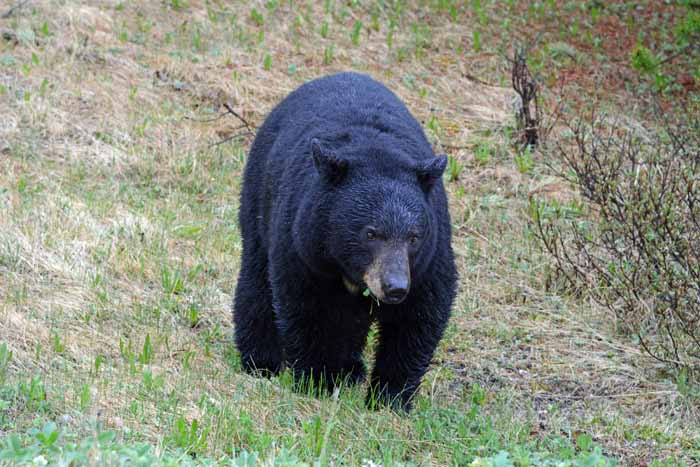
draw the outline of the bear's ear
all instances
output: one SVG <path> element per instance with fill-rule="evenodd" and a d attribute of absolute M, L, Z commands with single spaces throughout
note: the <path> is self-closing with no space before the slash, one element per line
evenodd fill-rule
<path fill-rule="evenodd" d="M 323 180 L 330 183 L 337 183 L 341 181 L 347 172 L 348 164 L 347 160 L 336 156 L 335 154 L 322 148 L 320 141 L 316 138 L 311 139 L 311 153 L 313 158 L 314 166 Z"/>
<path fill-rule="evenodd" d="M 418 179 L 424 191 L 428 192 L 440 178 L 442 176 L 447 165 L 447 156 L 443 154 L 435 157 L 434 159 L 421 163 L 417 169 Z"/>

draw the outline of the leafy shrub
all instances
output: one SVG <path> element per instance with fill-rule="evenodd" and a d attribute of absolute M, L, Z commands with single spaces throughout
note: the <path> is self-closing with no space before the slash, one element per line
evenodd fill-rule
<path fill-rule="evenodd" d="M 571 138 L 559 144 L 556 155 L 563 165 L 560 175 L 570 181 L 580 192 L 584 206 L 571 205 L 566 208 L 554 203 L 534 201 L 532 213 L 537 232 L 545 248 L 555 259 L 557 268 L 576 288 L 589 290 L 595 298 L 614 313 L 622 327 L 638 337 L 640 345 L 649 354 L 674 368 L 684 368 L 697 375 L 700 368 L 700 120 L 696 108 L 691 108 L 674 122 L 667 114 L 658 130 L 643 130 L 637 124 L 626 128 L 619 122 L 598 116 L 571 126 Z"/>

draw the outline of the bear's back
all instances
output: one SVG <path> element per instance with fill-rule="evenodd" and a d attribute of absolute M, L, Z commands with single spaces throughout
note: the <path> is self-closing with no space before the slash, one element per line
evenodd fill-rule
<path fill-rule="evenodd" d="M 332 135 L 346 132 L 356 128 L 369 128 L 403 141 L 409 146 L 420 149 L 421 153 L 430 154 L 430 147 L 420 125 L 397 96 L 385 86 L 366 75 L 353 72 L 343 72 L 307 82 L 287 96 L 271 113 L 265 123 L 262 130 L 267 133 L 283 148 L 289 149 L 299 144 L 308 145 L 309 138 L 332 139 Z"/>
<path fill-rule="evenodd" d="M 408 120 L 414 120 L 402 102 L 385 86 L 366 75 L 353 72 L 343 72 L 310 81 L 301 86 L 289 95 L 279 106 L 282 111 L 294 113 L 310 113 L 319 118 L 340 123 L 357 123 L 374 110 L 379 109 L 393 113 Z"/>

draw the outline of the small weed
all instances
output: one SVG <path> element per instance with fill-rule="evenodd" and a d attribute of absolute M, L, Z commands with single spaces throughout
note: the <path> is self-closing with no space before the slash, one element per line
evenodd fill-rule
<path fill-rule="evenodd" d="M 54 332 L 52 338 L 52 347 L 55 353 L 60 355 L 64 353 L 65 351 L 65 344 L 62 342 L 58 333 Z"/>
<path fill-rule="evenodd" d="M 360 35 L 363 27 L 363 23 L 359 20 L 354 22 L 351 38 L 353 45 L 358 46 L 360 41 Z"/>
<path fill-rule="evenodd" d="M 302 429 L 305 435 L 304 439 L 307 443 L 307 448 L 312 454 L 315 457 L 319 456 L 322 447 L 323 437 L 322 420 L 319 415 L 314 415 L 309 419 L 302 421 Z"/>
<path fill-rule="evenodd" d="M 587 452 L 591 450 L 593 446 L 593 440 L 591 436 L 587 434 L 580 434 L 576 439 L 576 444 L 579 449 L 583 452 Z"/>
<path fill-rule="evenodd" d="M 195 329 L 200 323 L 199 311 L 195 304 L 191 304 L 187 307 L 186 314 L 186 318 L 190 327 Z"/>
<path fill-rule="evenodd" d="M 176 447 L 181 448 L 194 455 L 199 452 L 204 452 L 207 448 L 207 437 L 209 433 L 209 428 L 205 427 L 204 429 L 200 430 L 198 422 L 195 418 L 190 425 L 184 417 L 180 416 L 176 420 L 173 427 L 170 438 L 171 443 Z"/>
<path fill-rule="evenodd" d="M 448 168 L 447 166 L 448 180 L 451 182 L 458 180 L 459 176 L 463 170 L 463 165 L 453 155 L 449 155 L 448 158 Z"/>
<path fill-rule="evenodd" d="M 198 28 L 193 31 L 192 36 L 192 47 L 193 51 L 200 52 L 204 51 L 202 38 L 200 30 Z"/>
<path fill-rule="evenodd" d="M 138 357 L 139 362 L 144 365 L 146 365 L 152 362 L 154 355 L 154 351 L 153 347 L 151 343 L 151 339 L 150 334 L 147 334 L 144 342 L 142 350 Z"/>
<path fill-rule="evenodd" d="M 264 18 L 262 14 L 255 8 L 254 7 L 251 11 L 251 18 L 254 23 L 259 27 L 263 26 L 264 24 Z"/>
<path fill-rule="evenodd" d="M 476 148 L 474 152 L 474 156 L 476 160 L 480 165 L 484 165 L 488 163 L 491 157 L 492 153 L 492 148 L 490 144 L 486 142 L 481 142 Z"/>
<path fill-rule="evenodd" d="M 184 290 L 184 280 L 180 272 L 176 270 L 171 270 L 167 265 L 163 265 L 161 272 L 161 284 L 166 294 L 173 295 L 181 294 Z"/>
<path fill-rule="evenodd" d="M 49 450 L 53 448 L 59 438 L 59 432 L 55 423 L 53 422 L 47 422 L 41 430 L 34 428 L 29 431 L 30 435 L 39 442 L 43 450 Z"/>
<path fill-rule="evenodd" d="M 441 130 L 441 127 L 437 118 L 435 115 L 431 115 L 431 116 L 426 125 L 428 129 L 436 135 L 440 135 L 439 134 Z"/>
<path fill-rule="evenodd" d="M 47 395 L 45 387 L 40 377 L 36 375 L 27 382 L 20 382 L 18 386 L 18 394 L 25 399 L 26 406 L 29 410 L 36 411 L 45 410 L 48 408 Z"/>
<path fill-rule="evenodd" d="M 126 361 L 128 361 L 133 355 L 131 343 L 130 341 L 124 342 L 123 338 L 120 337 L 119 344 L 119 348 L 121 357 Z"/>
<path fill-rule="evenodd" d="M 331 44 L 330 45 L 325 47 L 324 50 L 324 59 L 323 61 L 324 65 L 329 65 L 333 62 L 334 58 L 334 46 L 335 45 Z"/>
<path fill-rule="evenodd" d="M 380 23 L 379 14 L 377 10 L 373 10 L 371 14 L 371 30 L 378 32 L 380 28 Z"/>
<path fill-rule="evenodd" d="M 95 358 L 93 366 L 94 374 L 96 376 L 98 375 L 103 364 L 105 359 L 103 355 L 97 355 Z"/>
<path fill-rule="evenodd" d="M 80 411 L 83 412 L 89 407 L 92 398 L 91 395 L 90 386 L 87 384 L 83 384 L 80 391 L 79 396 L 79 403 Z"/>
<path fill-rule="evenodd" d="M 8 368 L 13 356 L 12 351 L 10 351 L 6 343 L 2 342 L 4 343 L 0 343 L 0 387 L 4 386 L 6 379 Z"/>
<path fill-rule="evenodd" d="M 514 155 L 514 160 L 519 172 L 523 174 L 529 173 L 533 169 L 534 165 L 534 161 L 531 146 L 525 146 L 525 148 Z"/>
<path fill-rule="evenodd" d="M 195 356 L 195 352 L 191 350 L 187 350 L 183 355 L 182 362 L 183 367 L 185 370 L 189 370 L 191 366 L 190 367 L 191 363 L 193 357 Z"/>
<path fill-rule="evenodd" d="M 142 383 L 145 395 L 152 394 L 158 391 L 162 390 L 165 384 L 165 380 L 163 375 L 154 376 L 152 369 L 147 366 L 145 366 L 142 371 Z"/>
<path fill-rule="evenodd" d="M 46 96 L 46 92 L 48 88 L 49 81 L 45 78 L 44 78 L 40 86 L 40 90 L 39 93 L 41 97 L 45 97 Z"/>
<path fill-rule="evenodd" d="M 482 48 L 481 39 L 481 34 L 479 30 L 478 29 L 474 29 L 472 33 L 472 45 L 474 52 L 481 52 Z"/>

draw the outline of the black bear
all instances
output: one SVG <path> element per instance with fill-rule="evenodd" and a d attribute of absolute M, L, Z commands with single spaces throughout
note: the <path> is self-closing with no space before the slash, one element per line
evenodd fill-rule
<path fill-rule="evenodd" d="M 244 174 L 239 217 L 243 243 L 242 262 L 234 300 L 235 342 L 247 371 L 274 374 L 287 364 L 298 382 L 314 379 L 330 389 L 339 381 L 360 382 L 366 377 L 362 355 L 372 321 L 378 322 L 378 344 L 367 403 L 379 402 L 410 411 L 412 400 L 449 319 L 457 278 L 451 243 L 451 226 L 442 178 L 447 157 L 435 155 L 421 127 L 400 100 L 382 84 L 360 73 L 341 73 L 307 82 L 289 95 L 270 113 L 253 141 Z"/>

